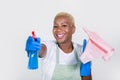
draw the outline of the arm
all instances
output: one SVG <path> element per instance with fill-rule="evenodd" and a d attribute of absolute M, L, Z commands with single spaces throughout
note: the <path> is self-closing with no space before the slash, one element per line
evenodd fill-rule
<path fill-rule="evenodd" d="M 46 55 L 47 49 L 47 48 L 45 44 L 42 44 L 42 47 L 39 53 L 39 57 L 42 58 Z"/>
<path fill-rule="evenodd" d="M 41 44 L 41 39 L 36 37 L 34 41 L 34 38 L 31 36 L 29 36 L 26 42 L 26 46 L 25 49 L 27 52 L 27 53 L 29 57 L 29 52 L 32 51 L 37 51 L 38 52 L 38 56 L 41 58 L 45 56 L 46 54 L 47 49 L 45 44 Z"/>
<path fill-rule="evenodd" d="M 91 62 L 88 62 L 84 64 L 82 62 L 80 69 L 80 74 L 82 78 L 82 80 L 92 80 L 91 69 Z M 83 41 L 83 45 L 82 52 L 84 52 L 87 42 L 85 38 Z"/>
<path fill-rule="evenodd" d="M 38 55 L 40 58 L 44 57 L 46 54 L 47 49 L 45 44 L 41 44 L 41 39 L 36 37 L 36 35 L 34 31 L 32 31 L 32 38 L 35 40 L 31 43 L 35 43 L 31 46 L 37 46 L 35 48 L 39 47 L 37 48 L 39 48 Z"/>

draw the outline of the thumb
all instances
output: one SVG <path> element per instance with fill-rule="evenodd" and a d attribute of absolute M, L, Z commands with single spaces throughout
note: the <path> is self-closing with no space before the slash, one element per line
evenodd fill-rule
<path fill-rule="evenodd" d="M 41 42 L 41 38 L 39 36 L 37 39 L 36 37 L 36 42 L 40 43 Z"/>

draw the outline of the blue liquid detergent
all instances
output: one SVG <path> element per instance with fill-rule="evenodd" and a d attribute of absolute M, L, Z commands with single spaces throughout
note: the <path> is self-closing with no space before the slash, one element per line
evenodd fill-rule
<path fill-rule="evenodd" d="M 28 69 L 34 69 L 32 70 L 37 69 L 38 69 L 38 55 L 37 51 L 32 51 L 30 52 L 29 53 L 29 58 L 28 65 Z"/>

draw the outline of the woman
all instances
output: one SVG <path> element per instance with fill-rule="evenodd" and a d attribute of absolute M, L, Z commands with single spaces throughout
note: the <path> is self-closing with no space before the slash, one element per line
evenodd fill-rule
<path fill-rule="evenodd" d="M 41 59 L 42 61 L 41 68 L 40 68 L 42 73 L 41 74 L 41 80 L 92 80 L 90 75 L 80 77 L 81 74 L 80 73 L 81 61 L 79 59 L 82 53 L 81 50 L 82 46 L 77 43 L 73 42 L 72 40 L 72 36 L 74 33 L 76 28 L 75 27 L 74 19 L 72 15 L 68 13 L 64 12 L 60 12 L 55 16 L 53 26 L 53 34 L 56 40 L 57 41 L 44 41 L 40 43 L 39 42 L 41 41 L 36 41 L 36 43 L 34 44 L 31 43 L 32 46 L 37 46 L 33 48 L 38 48 L 39 53 L 39 57 L 43 59 Z M 28 52 L 27 47 L 29 47 L 28 45 L 26 48 L 27 53 Z M 30 36 L 27 41 L 29 41 L 29 38 L 33 38 L 31 37 Z M 37 40 L 40 40 L 38 37 Z M 33 39 L 32 41 L 34 41 Z"/>

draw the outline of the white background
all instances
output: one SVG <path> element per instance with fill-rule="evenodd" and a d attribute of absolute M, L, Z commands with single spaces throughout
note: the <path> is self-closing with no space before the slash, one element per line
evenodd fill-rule
<path fill-rule="evenodd" d="M 38 32 L 38 36 L 40 36 L 42 40 L 50 40 L 54 39 L 52 33 L 53 19 L 57 12 L 64 11 L 71 13 L 74 16 L 76 24 L 76 28 L 77 28 L 76 32 L 73 36 L 73 40 L 81 44 L 82 44 L 82 40 L 85 38 L 89 38 L 87 36 L 82 29 L 82 27 L 87 27 L 89 30 L 97 32 L 98 34 L 114 48 L 115 48 L 115 51 L 113 55 L 110 60 L 110 61 L 106 62 L 101 59 L 97 59 L 93 61 L 92 68 L 92 72 L 93 80 L 120 80 L 120 29 L 119 31 L 120 23 L 120 1 L 118 0 L 0 0 L 0 80 L 40 80 L 40 66 L 38 70 L 32 71 L 28 70 L 27 67 L 28 58 L 27 58 L 25 50 L 25 42 L 27 38 L 31 33 L 32 29 Z"/>

